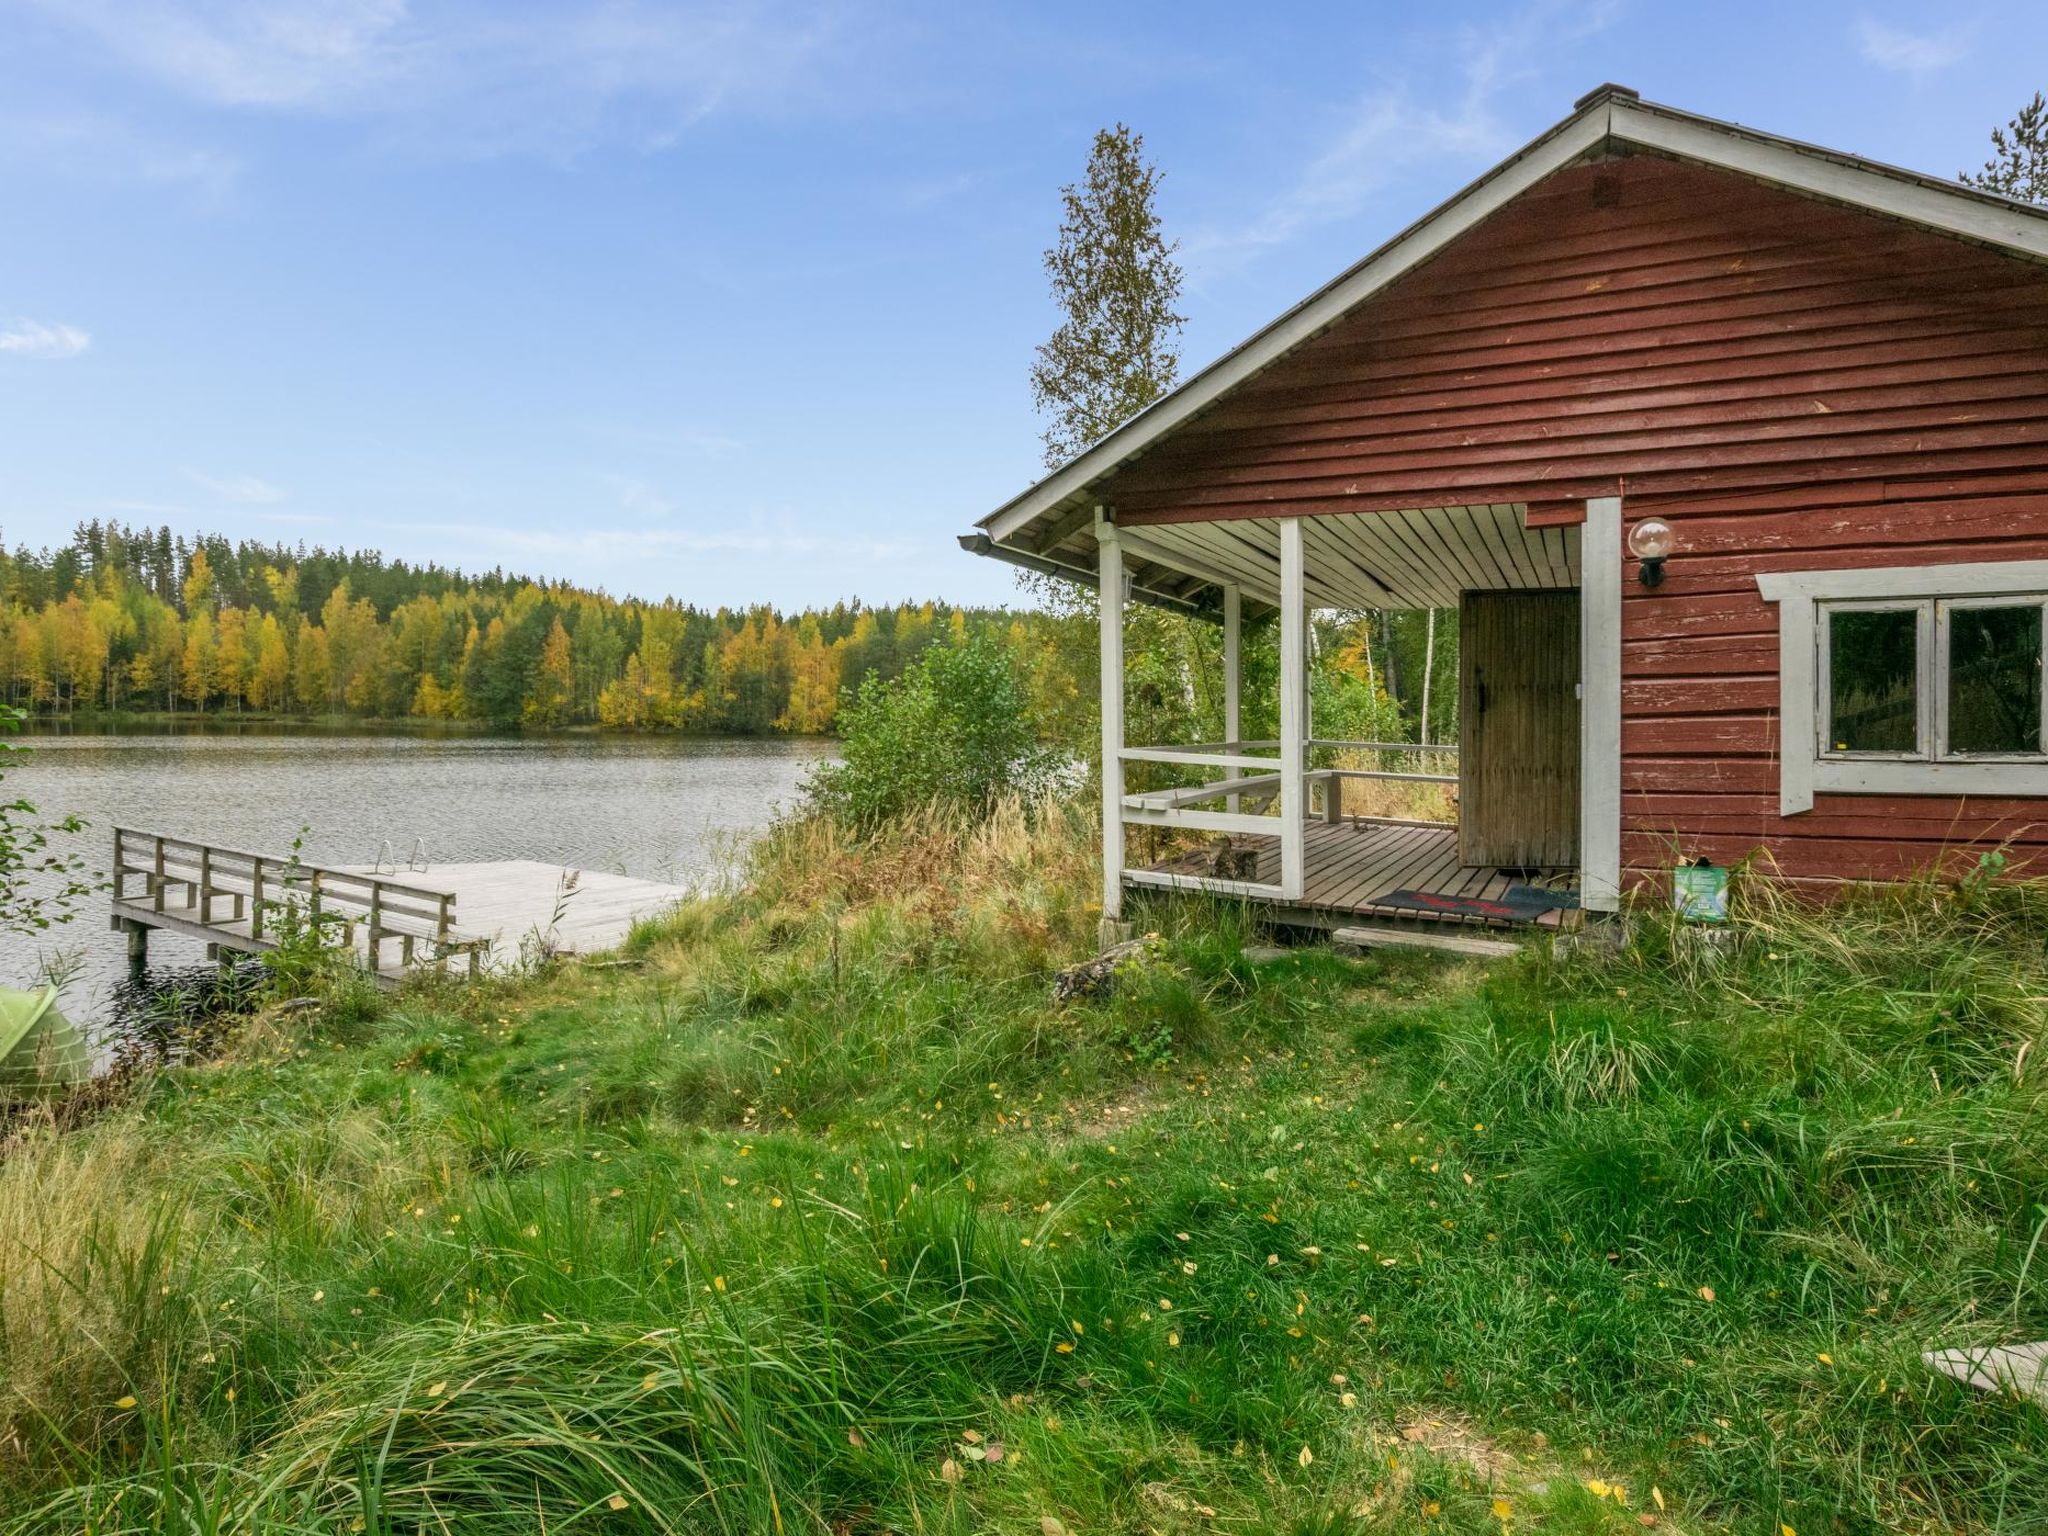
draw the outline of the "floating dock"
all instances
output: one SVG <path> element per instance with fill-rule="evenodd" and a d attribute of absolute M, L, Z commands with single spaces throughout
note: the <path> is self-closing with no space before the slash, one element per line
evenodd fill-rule
<path fill-rule="evenodd" d="M 146 965 L 149 933 L 165 930 L 204 942 L 210 954 L 270 952 L 292 931 L 317 923 L 336 947 L 348 947 L 380 981 L 395 984 L 415 969 L 459 967 L 472 975 L 505 970 L 530 957 L 601 952 L 622 944 L 636 922 L 658 915 L 695 894 L 687 887 L 525 860 L 445 864 L 395 870 L 377 866 L 326 866 L 155 833 L 116 828 L 112 874 L 111 926 L 127 933 L 131 966 Z"/>

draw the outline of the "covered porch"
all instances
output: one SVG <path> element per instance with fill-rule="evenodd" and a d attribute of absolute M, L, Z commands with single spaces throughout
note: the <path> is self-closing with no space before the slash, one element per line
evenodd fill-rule
<path fill-rule="evenodd" d="M 1301 927 L 1335 927 L 1365 920 L 1397 924 L 1447 924 L 1488 927 L 1573 927 L 1578 923 L 1578 871 L 1570 866 L 1540 871 L 1461 864 L 1456 824 L 1359 817 L 1335 822 L 1313 820 L 1303 828 L 1304 884 L 1300 900 L 1288 904 L 1273 897 L 1277 917 Z M 1214 862 L 1200 850 L 1124 872 L 1126 886 L 1165 889 L 1215 889 L 1201 881 Z M 1276 835 L 1232 839 L 1251 858 L 1247 870 L 1251 883 L 1277 887 L 1280 877 L 1280 840 Z M 1521 896 L 1536 891 L 1557 904 Z"/>
<path fill-rule="evenodd" d="M 1106 920 L 1120 919 L 1128 890 L 1198 891 L 1269 905 L 1279 921 L 1330 926 L 1359 922 L 1555 927 L 1616 904 L 1619 869 L 1618 809 L 1620 500 L 1604 498 L 1538 514 L 1512 502 L 1278 518 L 1120 518 L 1103 505 L 1059 532 L 1091 541 L 1100 591 Z M 1319 610 L 1457 608 L 1461 614 L 1459 742 L 1337 741 L 1316 736 L 1310 680 L 1311 619 Z M 1222 626 L 1224 740 L 1193 744 L 1132 743 L 1125 736 L 1124 604 L 1166 597 Z M 1279 734 L 1272 740 L 1242 739 L 1243 633 L 1248 616 L 1278 618 Z M 1456 818 L 1420 820 L 1365 813 L 1360 788 L 1443 785 Z M 1134 852 L 1131 828 L 1169 829 L 1177 848 Z M 1613 550 L 1588 576 L 1582 552 L 1589 546 Z"/>

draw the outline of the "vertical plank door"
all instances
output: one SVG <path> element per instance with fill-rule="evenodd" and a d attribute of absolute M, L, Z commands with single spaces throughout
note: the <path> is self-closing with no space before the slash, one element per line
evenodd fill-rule
<path fill-rule="evenodd" d="M 1468 867 L 1555 868 L 1576 866 L 1579 857 L 1580 803 L 1579 600 L 1577 591 L 1465 592 L 1461 605 L 1459 858 Z"/>

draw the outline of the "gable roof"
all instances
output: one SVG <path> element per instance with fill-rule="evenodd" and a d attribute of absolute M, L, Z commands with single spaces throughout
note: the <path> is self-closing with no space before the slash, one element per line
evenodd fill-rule
<path fill-rule="evenodd" d="M 1087 514 L 1092 487 L 1208 409 L 1235 388 L 1337 323 L 1402 275 L 1559 170 L 1619 148 L 1638 149 L 1712 168 L 2048 264 L 2048 210 L 1939 178 L 1643 101 L 1629 88 L 1606 83 L 1580 99 L 1569 116 L 1242 343 L 985 518 L 959 542 L 967 549 L 1044 570 L 1053 564 L 1037 552 L 1059 541 L 1032 535 L 1062 531 Z M 1093 574 L 1059 562 L 1056 573 L 1087 582 Z"/>

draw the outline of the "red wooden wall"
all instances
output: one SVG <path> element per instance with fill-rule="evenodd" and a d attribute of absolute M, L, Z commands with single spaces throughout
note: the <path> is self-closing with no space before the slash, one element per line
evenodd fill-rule
<path fill-rule="evenodd" d="M 1624 608 L 1624 863 L 1654 869 L 1674 850 L 1726 860 L 1765 844 L 1786 873 L 1804 877 L 1883 876 L 1911 870 L 1958 842 L 2003 837 L 2048 853 L 2048 802 L 1822 795 L 1807 815 L 1776 816 L 1776 611 L 1756 594 L 1758 571 L 1977 559 L 2048 558 L 2048 268 L 1708 170 L 1641 155 L 1561 172 L 1119 473 L 1101 491 L 1125 523 L 1363 511 L 1468 500 L 1546 502 L 1622 493 L 1630 520 L 1654 512 L 1675 524 L 1679 546 L 1662 589 L 1627 584 Z"/>

